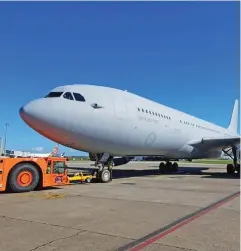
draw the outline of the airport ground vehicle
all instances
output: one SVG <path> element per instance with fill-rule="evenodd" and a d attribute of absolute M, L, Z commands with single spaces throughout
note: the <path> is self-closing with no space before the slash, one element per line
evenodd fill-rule
<path fill-rule="evenodd" d="M 90 183 L 95 176 L 93 176 L 93 175 L 89 173 L 79 172 L 80 173 L 76 173 L 72 175 L 69 175 L 68 178 L 70 182 L 75 182 L 75 181 L 83 183 L 83 182 L 86 183 Z"/>
<path fill-rule="evenodd" d="M 40 189 L 44 187 L 57 186 L 69 184 L 69 181 L 67 171 L 66 158 L 58 157 L 46 157 L 44 158 L 0 158 L 0 191 L 4 191 L 9 190 L 13 192 L 26 192 L 31 191 L 35 189 Z"/>

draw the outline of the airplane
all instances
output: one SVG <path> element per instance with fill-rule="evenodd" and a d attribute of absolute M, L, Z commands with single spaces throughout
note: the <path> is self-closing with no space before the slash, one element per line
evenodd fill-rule
<path fill-rule="evenodd" d="M 109 87 L 83 84 L 59 86 L 49 91 L 46 96 L 29 102 L 20 108 L 19 113 L 24 122 L 34 130 L 45 137 L 64 146 L 89 153 L 90 159 L 95 161 L 97 179 L 101 182 L 110 182 L 112 178 L 112 167 L 114 166 L 126 164 L 136 156 L 161 156 L 163 161 L 159 165 L 160 173 L 178 172 L 178 165 L 176 161 L 183 159 L 189 160 L 207 158 L 219 158 L 223 152 L 233 158 L 233 164 L 227 164 L 227 173 L 240 172 L 240 165 L 237 159 L 237 150 L 240 144 L 240 136 L 238 132 L 238 100 L 235 101 L 229 126 L 225 128 L 164 105 L 127 91 Z"/>

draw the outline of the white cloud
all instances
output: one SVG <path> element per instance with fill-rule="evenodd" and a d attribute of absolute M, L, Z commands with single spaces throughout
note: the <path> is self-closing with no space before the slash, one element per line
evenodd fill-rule
<path fill-rule="evenodd" d="M 42 152 L 43 151 L 43 147 L 37 146 L 39 147 L 32 148 L 33 151 Z"/>

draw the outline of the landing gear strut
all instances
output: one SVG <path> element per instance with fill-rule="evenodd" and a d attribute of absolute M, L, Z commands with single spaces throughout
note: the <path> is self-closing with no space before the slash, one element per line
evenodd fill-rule
<path fill-rule="evenodd" d="M 166 161 L 166 163 L 162 162 L 159 165 L 159 172 L 162 173 L 173 173 L 178 171 L 178 164 L 175 162 L 173 163 L 169 161 Z"/>
<path fill-rule="evenodd" d="M 109 153 L 106 153 L 102 154 L 97 154 L 96 156 L 96 160 L 95 165 L 97 168 L 96 172 L 95 170 L 96 176 L 96 178 L 98 182 L 101 182 L 106 183 L 112 181 L 112 173 L 113 157 L 108 154 Z"/>
<path fill-rule="evenodd" d="M 240 174 L 240 163 L 237 162 L 238 159 L 237 154 L 237 147 L 234 146 L 228 150 L 227 151 L 223 150 L 223 152 L 229 156 L 233 160 L 233 164 L 227 164 L 227 172 L 228 174 L 232 174 L 236 172 L 235 171 L 239 174 Z M 233 156 L 230 154 L 229 153 L 230 149 L 232 152 Z"/>

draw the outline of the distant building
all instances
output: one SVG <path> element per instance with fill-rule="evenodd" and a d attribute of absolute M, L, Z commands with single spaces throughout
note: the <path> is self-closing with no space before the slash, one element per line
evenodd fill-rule
<path fill-rule="evenodd" d="M 46 157 L 50 155 L 52 153 L 34 153 L 25 151 L 15 150 L 6 150 L 6 156 L 13 158 L 20 157 Z"/>

